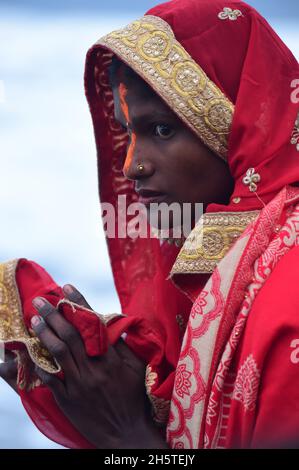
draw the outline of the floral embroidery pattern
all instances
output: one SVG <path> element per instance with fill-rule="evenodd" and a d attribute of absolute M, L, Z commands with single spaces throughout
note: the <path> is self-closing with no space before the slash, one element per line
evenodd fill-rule
<path fill-rule="evenodd" d="M 299 153 L 299 112 L 296 120 L 294 128 L 292 133 L 291 140 L 291 144 L 295 145 L 296 147 L 296 149 Z"/>
<path fill-rule="evenodd" d="M 233 10 L 232 9 L 228 7 L 224 7 L 223 11 L 218 14 L 218 16 L 221 20 L 225 20 L 228 19 L 233 21 L 237 20 L 238 17 L 243 16 L 242 12 L 241 11 L 237 9 Z"/>
<path fill-rule="evenodd" d="M 232 398 L 242 403 L 246 411 L 252 411 L 255 407 L 258 390 L 260 374 L 258 370 L 257 366 L 252 354 L 250 354 L 244 363 L 239 370 L 237 376 L 233 393 Z"/>
<path fill-rule="evenodd" d="M 186 370 L 186 366 L 187 365 L 183 364 L 178 367 L 176 375 L 175 385 L 175 389 L 178 396 L 182 398 L 186 395 L 190 396 L 190 392 L 189 390 L 191 386 L 191 382 L 189 379 L 191 375 L 191 373 L 190 372 Z"/>
<path fill-rule="evenodd" d="M 183 442 L 180 441 L 176 443 L 174 447 L 176 449 L 184 449 L 184 445 Z"/>
<path fill-rule="evenodd" d="M 198 324 L 203 319 L 199 316 L 191 317 L 183 343 L 179 365 L 185 364 L 188 370 L 193 371 L 191 379 L 200 377 L 203 384 L 203 394 L 200 400 L 196 398 L 191 387 L 189 396 L 180 399 L 174 392 L 171 405 L 171 417 L 167 429 L 168 442 L 174 447 L 177 442 L 184 442 L 184 448 L 196 448 L 200 447 L 211 448 L 225 446 L 224 438 L 228 438 L 228 420 L 229 400 L 233 399 L 240 403 L 245 418 L 249 409 L 255 408 L 259 390 L 260 372 L 252 354 L 248 355 L 246 360 L 242 361 L 236 375 L 235 370 L 234 355 L 253 302 L 259 289 L 256 288 L 257 283 L 252 282 L 254 288 L 249 298 L 245 301 L 239 289 L 235 289 L 229 304 L 232 311 L 239 311 L 234 330 L 230 329 L 231 337 L 225 347 L 217 372 L 218 377 L 213 380 L 212 388 L 208 395 L 211 366 L 207 359 L 211 358 L 207 345 L 211 345 L 219 330 L 215 318 L 210 329 L 198 340 Z M 298 233 L 299 207 L 298 201 L 299 195 L 298 188 L 288 187 L 286 191 L 281 191 L 277 196 L 261 213 L 257 224 L 246 231 L 240 239 L 244 245 L 239 243 L 215 270 L 205 287 L 209 294 L 207 297 L 209 306 L 212 291 L 221 293 L 227 306 L 227 291 L 232 284 L 226 282 L 228 272 L 232 272 L 234 286 L 240 285 L 245 278 L 252 279 L 252 275 L 262 284 L 267 280 L 273 269 L 283 254 L 299 243 Z M 298 204 L 295 210 L 293 204 L 287 217 L 292 217 L 292 223 L 288 222 L 280 231 L 281 246 L 276 248 L 272 256 L 273 245 L 269 246 L 269 237 L 273 232 L 273 223 L 278 220 L 286 201 Z M 214 404 L 210 401 L 210 397 L 223 409 L 214 416 Z M 209 405 L 207 419 L 204 418 L 204 403 Z M 258 260 L 262 257 L 266 250 L 269 254 L 264 263 L 264 257 L 260 265 Z M 214 286 L 215 275 L 219 276 L 219 282 Z M 220 314 L 224 311 L 225 305 L 220 305 Z M 285 229 L 290 225 L 287 237 Z M 206 306 L 203 314 L 208 313 Z M 195 362 L 194 353 L 198 354 Z M 251 236 L 255 229 L 255 237 Z M 210 419 L 211 425 L 206 420 Z M 192 368 L 193 364 L 197 366 Z"/>
<path fill-rule="evenodd" d="M 194 318 L 196 314 L 202 315 L 203 313 L 203 308 L 207 305 L 207 301 L 205 299 L 206 295 L 207 297 L 208 292 L 204 291 L 202 291 L 199 296 L 196 300 L 191 312 L 191 313 L 192 318 Z"/>
<path fill-rule="evenodd" d="M 253 168 L 251 168 L 247 170 L 246 176 L 242 180 L 244 184 L 249 186 L 250 193 L 251 192 L 255 192 L 257 189 L 257 183 L 261 181 L 261 178 L 259 174 L 257 173 L 255 173 L 255 169 Z"/>

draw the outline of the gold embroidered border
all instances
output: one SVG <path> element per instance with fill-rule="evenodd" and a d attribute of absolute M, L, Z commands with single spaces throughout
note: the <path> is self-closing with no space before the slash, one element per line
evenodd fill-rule
<path fill-rule="evenodd" d="M 24 323 L 21 303 L 15 277 L 18 260 L 13 260 L 6 263 L 0 263 L 0 341 L 4 343 L 19 342 L 24 344 L 32 361 L 44 370 L 50 373 L 55 373 L 59 371 L 60 367 L 51 357 L 48 351 L 42 347 L 38 338 L 33 336 L 27 329 Z"/>
<path fill-rule="evenodd" d="M 133 69 L 156 91 L 171 108 L 200 138 L 209 148 L 226 161 L 228 147 L 228 138 L 234 111 L 234 105 L 208 77 L 202 69 L 192 58 L 176 39 L 170 26 L 165 21 L 158 17 L 147 15 L 138 20 L 133 22 L 124 28 L 110 33 L 99 40 L 97 44 L 108 48 Z"/>
<path fill-rule="evenodd" d="M 153 419 L 157 425 L 162 426 L 166 425 L 168 421 L 170 408 L 170 400 L 167 400 L 160 397 L 153 396 L 152 390 L 156 384 L 158 378 L 158 374 L 152 370 L 151 365 L 148 365 L 146 369 L 145 382 L 145 386 L 147 394 L 152 406 Z"/>
<path fill-rule="evenodd" d="M 23 313 L 18 288 L 16 281 L 16 271 L 18 260 L 14 260 L 4 263 L 0 263 L 0 342 L 6 343 L 17 342 L 25 345 L 30 358 L 34 363 L 47 372 L 52 373 L 60 372 L 61 368 L 57 362 L 45 348 L 41 344 L 38 338 L 34 334 L 32 330 L 28 331 L 23 320 Z M 70 303 L 74 308 L 79 307 L 97 315 L 106 326 L 124 315 L 114 314 L 102 315 L 85 308 L 67 300 L 63 299 L 60 303 Z M 21 354 L 22 361 L 19 360 L 19 364 L 24 363 L 24 354 Z"/>
<path fill-rule="evenodd" d="M 35 372 L 34 365 L 31 360 L 30 356 L 28 354 L 27 350 L 18 351 L 14 351 L 16 352 L 18 368 L 17 379 L 17 384 L 19 389 L 22 390 L 31 391 L 37 387 L 41 386 L 42 382 Z"/>
<path fill-rule="evenodd" d="M 260 211 L 251 211 L 247 212 L 231 212 L 204 214 L 198 222 L 186 240 L 171 270 L 170 276 L 175 274 L 200 273 L 212 273 L 215 268 L 250 223 L 256 219 Z"/>

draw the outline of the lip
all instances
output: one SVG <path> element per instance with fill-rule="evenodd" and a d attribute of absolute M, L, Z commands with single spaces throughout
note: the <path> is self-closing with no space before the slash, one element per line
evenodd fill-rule
<path fill-rule="evenodd" d="M 153 190 L 145 189 L 141 189 L 136 191 L 139 196 L 139 202 L 145 205 L 148 205 L 152 203 L 159 203 L 166 200 L 166 195 L 160 192 Z"/>

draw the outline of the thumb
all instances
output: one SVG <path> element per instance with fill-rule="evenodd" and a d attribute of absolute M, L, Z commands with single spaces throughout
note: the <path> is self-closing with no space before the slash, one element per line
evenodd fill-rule
<path fill-rule="evenodd" d="M 84 297 L 75 287 L 70 284 L 65 284 L 62 289 L 67 299 L 75 303 L 91 310 L 93 310 L 89 304 L 87 302 Z"/>

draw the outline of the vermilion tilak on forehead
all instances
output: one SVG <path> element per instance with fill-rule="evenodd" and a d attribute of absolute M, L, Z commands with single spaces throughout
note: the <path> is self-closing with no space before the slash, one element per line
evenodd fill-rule
<path fill-rule="evenodd" d="M 127 91 L 128 91 L 126 87 L 123 83 L 120 83 L 119 87 L 120 105 L 125 118 L 128 124 L 130 124 L 129 109 L 126 101 Z M 128 148 L 126 157 L 124 165 L 124 172 L 128 170 L 131 164 L 133 157 L 135 149 L 136 143 L 136 134 L 132 131 L 131 136 L 130 144 Z"/>

